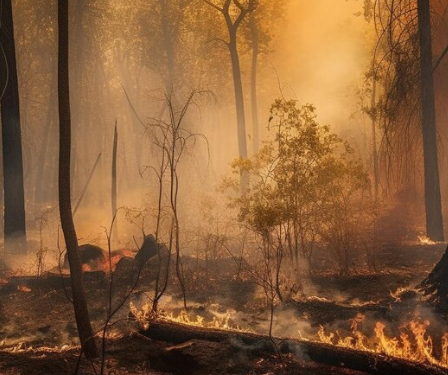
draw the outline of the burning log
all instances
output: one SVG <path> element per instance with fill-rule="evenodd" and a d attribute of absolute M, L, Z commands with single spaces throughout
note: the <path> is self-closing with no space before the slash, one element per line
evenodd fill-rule
<path fill-rule="evenodd" d="M 448 371 L 436 366 L 426 365 L 397 358 L 393 358 L 375 353 L 362 351 L 320 343 L 296 339 L 284 339 L 274 338 L 272 341 L 269 337 L 253 333 L 242 331 L 212 329 L 161 320 L 151 322 L 148 328 L 141 331 L 143 335 L 152 339 L 177 344 L 182 344 L 194 340 L 200 340 L 212 342 L 231 342 L 242 348 L 264 351 L 275 352 L 273 341 L 283 354 L 291 353 L 299 356 L 303 359 L 308 359 L 314 362 L 334 366 L 340 366 L 372 374 L 405 375 L 425 375 L 448 374 Z"/>
<path fill-rule="evenodd" d="M 79 246 L 79 251 L 81 259 L 82 265 L 88 265 L 90 269 L 96 269 L 105 262 L 105 254 L 104 250 L 97 246 L 92 244 L 85 244 Z M 67 252 L 64 257 L 64 267 L 67 268 L 69 267 L 68 261 Z"/>

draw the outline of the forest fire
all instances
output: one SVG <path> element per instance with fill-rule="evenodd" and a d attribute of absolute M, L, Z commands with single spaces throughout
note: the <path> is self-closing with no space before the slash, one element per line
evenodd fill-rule
<path fill-rule="evenodd" d="M 0 375 L 103 375 L 107 373 L 147 375 L 347 374 L 428 375 L 448 374 L 448 251 L 446 247 L 448 200 L 447 116 L 448 78 L 448 2 L 444 0 L 378 1 L 310 0 L 57 0 L 0 0 L 0 155 Z"/>

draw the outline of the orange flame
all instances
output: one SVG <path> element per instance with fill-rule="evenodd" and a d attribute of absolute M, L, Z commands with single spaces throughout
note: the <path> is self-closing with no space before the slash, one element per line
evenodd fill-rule
<path fill-rule="evenodd" d="M 123 249 L 112 253 L 109 262 L 109 256 L 103 262 L 99 262 L 92 264 L 83 264 L 82 268 L 84 272 L 101 271 L 108 273 L 110 270 L 115 271 L 117 265 L 120 260 L 125 257 L 129 257 L 134 258 L 135 254 L 132 250 Z"/>
<path fill-rule="evenodd" d="M 418 238 L 420 242 L 421 245 L 433 245 L 439 243 L 430 239 L 429 237 L 422 235 L 423 236 L 418 236 Z"/>
<path fill-rule="evenodd" d="M 445 333 L 442 338 L 442 347 L 441 358 L 436 358 L 434 354 L 433 341 L 431 336 L 427 335 L 427 329 L 431 323 L 427 320 L 422 322 L 413 320 L 404 327 L 412 334 L 410 335 L 404 331 L 400 332 L 399 338 L 394 337 L 390 338 L 384 332 L 386 327 L 384 323 L 380 322 L 376 323 L 374 330 L 376 340 L 368 340 L 358 329 L 358 325 L 361 321 L 362 314 L 358 314 L 352 323 L 352 332 L 353 336 L 348 336 L 344 338 L 340 338 L 335 342 L 335 334 L 331 333 L 327 334 L 321 325 L 317 335 L 318 340 L 323 343 L 359 350 L 372 352 L 405 359 L 422 363 L 428 363 L 448 368 L 448 333 Z M 340 335 L 336 330 L 338 337 Z"/>
<path fill-rule="evenodd" d="M 174 312 L 166 313 L 160 311 L 156 312 L 152 311 L 147 303 L 142 306 L 140 310 L 131 302 L 130 305 L 130 309 L 136 320 L 140 322 L 145 328 L 149 325 L 151 320 L 161 320 L 199 327 L 244 332 L 252 332 L 251 330 L 245 329 L 231 323 L 231 316 L 232 310 L 227 309 L 225 313 L 212 313 L 213 315 L 212 319 L 208 321 L 203 317 L 199 315 L 196 315 L 192 318 L 185 310 L 181 310 L 179 314 L 175 316 Z"/>

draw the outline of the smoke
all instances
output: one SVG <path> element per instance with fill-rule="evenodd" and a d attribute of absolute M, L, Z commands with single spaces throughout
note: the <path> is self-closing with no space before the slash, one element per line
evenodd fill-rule
<path fill-rule="evenodd" d="M 73 82 L 73 207 L 77 204 L 84 191 L 85 195 L 75 216 L 76 229 L 81 243 L 89 242 L 105 247 L 105 229 L 110 227 L 112 217 L 110 197 L 113 127 L 116 119 L 118 124 L 118 206 L 155 208 L 157 199 L 157 179 L 152 169 L 157 159 L 157 149 L 148 137 L 147 125 L 153 118 L 162 118 L 166 112 L 158 94 L 161 84 L 157 69 L 152 70 L 143 64 L 139 75 L 134 74 L 137 69 L 124 69 L 119 60 L 120 47 L 131 56 L 139 56 L 141 46 L 119 46 L 117 51 L 112 51 L 106 43 L 123 43 L 118 39 L 124 35 L 128 38 L 134 29 L 118 28 L 112 34 L 116 41 L 107 41 L 109 22 L 98 22 L 88 5 L 85 10 L 85 25 L 74 38 L 85 41 L 82 50 L 82 64 L 75 65 L 71 77 L 79 77 L 83 82 Z M 347 126 L 351 126 L 350 135 L 359 133 L 359 123 L 347 121 L 355 109 L 355 88 L 369 60 L 369 26 L 362 18 L 354 15 L 362 10 L 362 2 L 334 0 L 338 6 L 328 6 L 328 0 L 295 0 L 289 2 L 286 21 L 273 21 L 281 24 L 267 53 L 260 56 L 259 95 L 260 127 L 265 137 L 269 107 L 274 99 L 282 96 L 316 104 L 321 122 L 334 124 L 336 129 L 346 132 Z M 229 162 L 238 155 L 238 146 L 231 71 L 228 52 L 223 49 L 215 53 L 223 62 L 218 78 L 228 83 L 212 95 L 197 101 L 188 114 L 186 125 L 190 130 L 202 134 L 189 149 L 180 167 L 179 210 L 184 229 L 192 230 L 192 221 L 200 222 L 198 208 L 205 193 L 217 200 L 216 186 L 220 184 L 223 175 L 229 171 Z M 56 208 L 57 194 L 57 127 L 45 121 L 56 116 L 53 97 L 56 82 L 51 74 L 41 75 L 43 66 L 47 68 L 48 53 L 55 52 L 55 37 L 53 27 L 48 41 L 39 41 L 46 46 L 32 51 L 32 60 L 37 62 L 26 72 L 20 70 L 19 75 L 39 77 L 37 81 L 20 87 L 22 94 L 36 99 L 26 102 L 26 114 L 37 128 L 24 131 L 24 142 L 34 147 L 26 152 L 29 175 L 26 181 L 28 225 L 30 233 L 37 237 L 36 218 L 46 213 L 48 205 Z M 114 247 L 129 247 L 134 245 L 133 237 L 141 236 L 141 229 L 119 214 L 117 221 L 117 234 L 113 240 Z M 250 73 L 249 54 L 241 52 L 245 98 L 248 141 L 251 145 L 250 90 L 249 81 Z M 58 230 L 57 209 L 53 209 L 49 223 L 44 229 L 45 246 L 54 251 L 57 247 Z M 24 30 L 23 23 L 37 28 L 41 25 L 27 18 L 26 4 L 17 7 L 17 30 Z M 19 34 L 18 53 L 19 66 L 28 66 L 19 62 L 29 60 L 28 39 Z M 116 6 L 105 7 L 115 22 L 129 22 L 128 13 Z M 46 6 L 41 9 L 50 22 L 54 22 L 54 8 Z M 212 82 L 214 71 L 203 71 L 210 76 L 198 81 Z M 145 230 L 154 231 L 153 219 L 148 218 Z M 178 105 L 182 104 L 182 93 L 177 93 Z M 94 162 L 101 152 L 98 166 L 93 170 Z M 100 39 L 107 45 L 94 45 Z M 206 91 L 210 87 L 197 87 Z M 60 248 L 64 247 L 61 235 Z M 90 172 L 93 179 L 88 183 Z"/>
<path fill-rule="evenodd" d="M 296 338 L 309 337 L 314 330 L 311 326 L 310 322 L 299 318 L 298 313 L 295 309 L 287 308 L 277 308 L 274 314 L 273 335 L 277 337 L 286 338 Z"/>
<path fill-rule="evenodd" d="M 322 123 L 328 123 L 334 126 L 337 131 L 347 131 L 349 125 L 351 134 L 359 133 L 360 127 L 358 123 L 350 120 L 351 115 L 355 112 L 357 99 L 355 92 L 369 63 L 373 42 L 370 41 L 372 26 L 365 21 L 362 16 L 357 16 L 362 10 L 362 2 L 356 1 L 332 1 L 331 5 L 325 0 L 310 1 L 302 0 L 290 1 L 288 13 L 288 21 L 275 46 L 275 52 L 272 59 L 281 80 L 285 84 L 284 96 L 289 97 L 295 97 L 302 103 L 312 103 L 317 107 L 318 117 Z"/>

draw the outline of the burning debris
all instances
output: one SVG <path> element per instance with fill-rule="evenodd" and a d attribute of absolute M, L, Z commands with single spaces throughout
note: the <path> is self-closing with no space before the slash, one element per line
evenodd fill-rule
<path fill-rule="evenodd" d="M 264 353 L 264 359 L 271 353 L 279 352 L 283 356 L 293 355 L 301 359 L 305 358 L 323 364 L 339 366 L 342 362 L 344 367 L 373 374 L 380 373 L 391 375 L 424 375 L 444 373 L 439 367 L 431 367 L 435 365 L 439 366 L 441 362 L 428 361 L 429 365 L 420 365 L 428 358 L 424 351 L 417 355 L 404 358 L 399 356 L 384 357 L 380 352 L 367 350 L 361 346 L 357 347 L 352 347 L 346 344 L 334 345 L 332 335 L 328 336 L 321 332 L 322 341 L 318 342 L 311 340 L 269 337 L 249 332 L 224 329 L 205 328 L 196 324 L 173 322 L 169 322 L 162 320 L 154 320 L 142 331 L 144 335 L 153 339 L 167 341 L 176 345 L 166 349 L 167 351 L 191 348 L 197 340 L 218 343 L 230 342 L 233 346 L 246 353 Z M 378 325 L 378 334 L 381 338 L 382 327 Z M 165 353 L 161 353 L 161 360 L 165 357 Z M 170 353 L 169 358 L 174 359 Z M 403 362 L 401 358 L 407 359 Z"/>
<path fill-rule="evenodd" d="M 400 332 L 399 337 L 388 337 L 385 333 L 386 325 L 381 322 L 376 322 L 374 330 L 374 337 L 369 337 L 362 333 L 358 328 L 364 319 L 364 315 L 358 314 L 352 322 L 352 334 L 344 337 L 337 331 L 334 333 L 326 333 L 324 327 L 320 327 L 317 336 L 320 342 L 341 347 L 381 354 L 393 357 L 400 358 L 421 363 L 436 365 L 441 367 L 448 368 L 448 333 L 444 333 L 441 338 L 441 348 L 435 349 L 433 345 L 433 340 L 431 336 L 427 335 L 427 329 L 431 323 L 427 320 L 422 322 L 416 320 L 412 321 L 400 328 Z"/>
<path fill-rule="evenodd" d="M 431 245 L 435 245 L 443 242 L 434 241 L 432 240 L 428 237 L 424 235 L 420 235 L 422 236 L 418 236 L 419 241 L 421 245 L 427 245 L 427 246 Z"/>
<path fill-rule="evenodd" d="M 444 333 L 438 339 L 439 347 L 435 347 L 433 338 L 428 334 L 429 320 L 413 320 L 399 327 L 399 337 L 388 336 L 385 332 L 389 330 L 384 322 L 376 321 L 372 337 L 365 334 L 360 328 L 366 321 L 366 316 L 360 312 L 351 321 L 350 327 L 351 333 L 345 335 L 338 330 L 328 333 L 322 325 L 314 336 L 300 332 L 291 333 L 285 337 L 274 337 L 280 342 L 289 342 L 292 346 L 296 345 L 303 346 L 312 352 L 319 349 L 314 347 L 312 343 L 320 343 L 332 346 L 336 352 L 340 348 L 369 353 L 429 365 L 448 368 L 448 333 Z M 150 337 L 184 344 L 196 339 L 214 341 L 220 341 L 232 335 L 244 341 L 257 342 L 262 343 L 266 338 L 261 331 L 257 333 L 250 329 L 240 327 L 231 322 L 235 312 L 228 310 L 208 321 L 203 316 L 197 315 L 192 316 L 188 312 L 183 310 L 178 314 L 162 312 L 160 315 L 150 311 L 149 305 L 145 305 L 139 312 L 134 305 L 130 305 L 133 316 L 141 323 L 144 334 Z M 312 346 L 307 347 L 307 343 Z M 294 323 L 290 320 L 291 325 Z"/>
<path fill-rule="evenodd" d="M 103 249 L 98 246 L 91 244 L 84 244 L 79 246 L 78 250 L 80 255 L 82 265 L 86 271 L 93 270 L 98 270 L 102 269 L 104 264 L 106 260 L 106 253 Z M 65 268 L 69 268 L 69 265 L 67 253 L 65 253 L 63 265 Z"/>
<path fill-rule="evenodd" d="M 440 337 L 429 332 L 432 326 L 427 321 L 414 319 L 398 328 L 393 314 L 399 314 L 400 308 L 412 309 L 420 301 L 415 298 L 405 298 L 407 291 L 399 289 L 392 299 L 388 294 L 390 287 L 385 286 L 383 296 L 376 302 L 359 302 L 355 295 L 334 293 L 339 295 L 338 302 L 333 302 L 329 295 L 318 294 L 299 301 L 285 301 L 275 308 L 273 338 L 285 361 L 309 359 L 318 362 L 316 366 L 337 365 L 342 362 L 348 367 L 369 373 L 375 364 L 388 370 L 383 373 L 392 374 L 436 374 L 439 367 L 447 368 L 447 335 Z M 223 289 L 218 290 L 222 301 L 221 305 L 204 302 L 194 302 L 194 298 L 200 298 L 199 294 L 191 294 L 193 299 L 187 311 L 180 310 L 179 291 L 174 288 L 161 301 L 157 315 L 152 309 L 150 286 L 154 279 L 144 278 L 144 284 L 134 291 L 130 298 L 131 321 L 137 320 L 143 323 L 141 332 L 157 342 L 161 340 L 173 343 L 158 351 L 159 360 L 155 359 L 151 363 L 159 363 L 161 369 L 176 358 L 186 356 L 193 369 L 208 361 L 194 356 L 203 346 L 217 349 L 229 346 L 230 353 L 237 351 L 249 358 L 256 358 L 258 365 L 263 366 L 269 364 L 269 358 L 278 355 L 270 339 L 265 336 L 269 322 L 266 318 L 266 306 L 259 300 L 257 305 L 253 288 L 228 289 L 229 296 L 223 298 Z M 59 283 L 47 284 L 43 277 L 41 281 L 41 292 L 45 299 L 39 299 L 39 292 L 31 282 L 10 281 L 0 288 L 0 292 L 11 294 L 15 299 L 3 298 L 4 301 L 24 300 L 21 306 L 45 306 L 45 300 L 51 296 L 51 306 L 62 301 L 56 292 L 47 293 L 55 288 L 61 291 L 60 276 L 58 276 Z M 86 272 L 86 288 L 92 299 L 90 303 L 98 313 L 93 315 L 93 321 L 98 328 L 102 325 L 107 283 L 94 277 L 94 272 Z M 117 295 L 125 295 L 132 284 L 124 282 L 118 275 L 127 268 L 123 264 L 129 262 L 130 270 L 135 269 L 134 252 L 124 251 L 112 254 L 111 263 L 115 265 Z M 55 330 L 65 331 L 69 317 L 63 314 L 65 321 L 58 327 L 48 324 L 51 328 L 40 333 L 38 340 L 34 339 L 27 343 L 20 337 L 10 337 L 10 342 L 22 345 L 17 350 L 24 355 L 44 341 L 50 344 Z M 332 321 L 341 321 L 352 318 L 350 329 L 315 328 L 320 324 L 330 327 Z M 76 335 L 76 330 L 72 325 L 70 337 L 55 343 L 54 347 L 59 348 L 65 345 L 72 349 Z M 391 277 L 389 273 L 384 276 L 363 276 L 363 282 L 369 280 L 374 287 Z M 146 263 L 144 272 L 155 272 L 158 257 L 152 256 Z M 29 286 L 32 291 L 19 294 L 16 288 L 4 288 L 12 283 Z M 106 339 L 121 338 L 126 330 L 122 327 L 105 335 Z M 216 280 L 217 289 L 226 280 L 216 272 L 213 276 Z M 128 311 L 126 303 L 117 319 L 125 321 Z M 366 332 L 373 319 L 377 319 L 370 336 Z M 205 295 L 208 301 L 214 299 L 209 288 Z M 239 282 L 243 285 L 253 282 L 248 278 Z M 315 291 L 319 294 L 320 285 L 315 283 Z M 36 316 L 36 321 L 43 321 L 42 317 Z M 106 253 L 105 268 L 109 263 Z M 397 335 L 389 333 L 398 329 Z M 434 367 L 418 367 L 427 364 Z M 29 302 L 36 299 L 35 305 Z M 191 272 L 187 267 L 183 270 Z M 398 281 L 401 274 L 397 274 Z"/>
<path fill-rule="evenodd" d="M 211 320 L 208 320 L 202 316 L 197 314 L 192 317 L 190 315 L 187 311 L 181 310 L 177 315 L 173 312 L 167 312 L 161 311 L 157 312 L 151 311 L 150 304 L 144 304 L 140 310 L 132 303 L 130 305 L 130 316 L 134 318 L 147 330 L 153 321 L 169 322 L 204 328 L 233 331 L 251 332 L 251 330 L 239 327 L 238 325 L 232 322 L 232 317 L 236 312 L 231 309 L 227 309 L 223 314 L 217 311 L 209 310 L 212 316 Z"/>
<path fill-rule="evenodd" d="M 110 258 L 108 252 L 96 245 L 90 244 L 84 244 L 79 246 L 79 251 L 84 272 L 91 272 L 102 271 L 106 272 L 115 271 L 118 266 L 119 273 L 125 272 L 130 273 L 134 270 L 143 267 L 149 260 L 157 255 L 160 250 L 164 254 L 164 245 L 156 243 L 152 234 L 144 237 L 143 245 L 136 251 L 126 249 L 114 250 L 110 252 Z M 67 253 L 64 256 L 63 268 L 68 269 L 69 267 Z"/>

